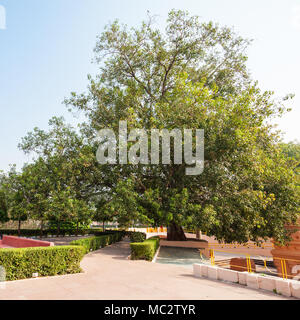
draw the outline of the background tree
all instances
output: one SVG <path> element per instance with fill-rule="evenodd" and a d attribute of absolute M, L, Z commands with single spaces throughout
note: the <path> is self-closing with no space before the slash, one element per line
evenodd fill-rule
<path fill-rule="evenodd" d="M 92 220 L 99 223 L 102 223 L 103 229 L 104 232 L 105 230 L 105 223 L 114 221 L 116 217 L 116 213 L 111 211 L 110 208 L 107 207 L 108 201 L 105 196 L 105 198 L 100 198 L 98 197 L 94 199 L 93 202 L 95 204 L 95 208 Z"/>
<path fill-rule="evenodd" d="M 54 117 L 49 122 L 50 127 L 49 131 L 44 131 L 36 128 L 24 138 L 19 146 L 26 154 L 34 153 L 33 164 L 27 166 L 24 170 L 31 176 L 32 194 L 33 198 L 32 205 L 34 209 L 31 216 L 41 221 L 50 221 L 57 225 L 57 232 L 60 233 L 60 227 L 62 223 L 72 221 L 76 223 L 77 233 L 80 224 L 86 224 L 91 221 L 93 206 L 90 202 L 91 196 L 96 193 L 97 180 L 97 170 L 93 170 L 96 160 L 94 154 L 95 150 L 86 143 L 83 136 L 70 126 L 65 124 L 64 119 Z"/>
<path fill-rule="evenodd" d="M 296 141 L 295 142 L 283 143 L 281 143 L 281 147 L 283 152 L 288 159 L 289 164 L 290 166 L 294 171 L 296 175 L 296 182 L 298 187 L 300 187 L 300 143 Z"/>
<path fill-rule="evenodd" d="M 27 183 L 27 177 L 26 172 L 17 172 L 15 167 L 11 167 L 2 185 L 6 199 L 6 203 L 9 220 L 18 221 L 18 234 L 20 237 L 21 224 L 28 219 L 28 215 L 31 210 L 31 200 L 30 187 Z"/>
<path fill-rule="evenodd" d="M 5 192 L 4 183 L 5 179 L 5 175 L 0 173 L 0 223 L 5 223 L 9 221 L 8 213 L 7 196 Z"/>

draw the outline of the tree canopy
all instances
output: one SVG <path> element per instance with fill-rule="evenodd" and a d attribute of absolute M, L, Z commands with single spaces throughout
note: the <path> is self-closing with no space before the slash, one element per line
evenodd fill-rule
<path fill-rule="evenodd" d="M 260 237 L 285 238 L 284 224 L 295 222 L 297 214 L 297 190 L 294 184 L 295 177 L 279 147 L 280 137 L 273 132 L 269 120 L 286 112 L 283 103 L 273 100 L 271 92 L 262 92 L 251 79 L 246 67 L 247 57 L 245 51 L 250 42 L 238 36 L 229 28 L 212 23 L 204 23 L 182 11 L 171 11 L 169 16 L 165 33 L 155 29 L 151 18 L 139 28 L 130 29 L 116 22 L 112 23 L 98 39 L 95 50 L 96 61 L 99 65 L 99 73 L 96 78 L 89 77 L 90 82 L 88 94 L 73 94 L 65 101 L 69 107 L 84 111 L 88 119 L 88 126 L 95 131 L 104 128 L 111 128 L 117 131 L 119 120 L 128 120 L 128 128 L 165 129 L 171 130 L 175 128 L 205 129 L 205 168 L 202 175 L 193 177 L 184 175 L 184 165 L 129 166 L 115 166 L 109 174 L 115 177 L 116 185 L 110 187 L 113 192 L 129 178 L 133 184 L 132 188 L 137 194 L 141 214 L 146 214 L 154 223 L 178 226 L 186 225 L 195 226 L 221 240 L 238 241 L 256 240 Z M 184 238 L 183 234 L 170 232 L 169 238 Z M 123 201 L 124 211 L 129 206 Z"/>

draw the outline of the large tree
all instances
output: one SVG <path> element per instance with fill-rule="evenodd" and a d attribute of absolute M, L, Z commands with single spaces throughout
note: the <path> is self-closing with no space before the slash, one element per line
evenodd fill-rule
<path fill-rule="evenodd" d="M 295 177 L 279 147 L 280 136 L 274 132 L 269 120 L 285 113 L 283 103 L 274 101 L 271 92 L 262 92 L 250 78 L 245 64 L 247 59 L 245 52 L 249 42 L 235 34 L 231 29 L 212 23 L 201 23 L 197 17 L 191 17 L 185 12 L 171 10 L 164 33 L 155 28 L 151 18 L 139 28 L 128 29 L 117 22 L 112 23 L 98 39 L 95 50 L 96 61 L 99 65 L 99 73 L 95 78 L 89 77 L 90 83 L 87 94 L 73 94 L 65 101 L 69 108 L 84 111 L 87 118 L 86 127 L 90 137 L 95 137 L 98 129 L 111 128 L 118 132 L 120 120 L 128 120 L 128 131 L 133 128 L 154 129 L 205 129 L 205 171 L 200 176 L 186 176 L 185 165 L 149 165 L 101 165 L 101 171 L 105 172 L 108 192 L 118 194 L 127 179 L 131 181 L 132 195 L 136 195 L 134 208 L 139 208 L 141 218 L 148 217 L 153 224 L 168 224 L 168 240 L 186 240 L 181 227 L 187 225 L 202 229 L 220 240 L 245 242 L 250 239 L 256 241 L 260 238 L 273 237 L 280 241 L 286 240 L 288 236 L 283 225 L 297 221 L 299 195 L 294 182 Z M 117 212 L 125 212 L 134 217 L 137 210 L 129 210 L 133 203 L 119 199 Z"/>

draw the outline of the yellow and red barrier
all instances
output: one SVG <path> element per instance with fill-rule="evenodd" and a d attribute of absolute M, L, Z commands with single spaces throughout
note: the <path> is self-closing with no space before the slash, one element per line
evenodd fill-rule
<path fill-rule="evenodd" d="M 218 265 L 219 267 L 223 267 L 229 263 L 230 267 L 233 267 L 244 268 L 247 272 L 251 273 L 256 271 L 252 269 L 251 259 L 250 255 L 246 253 L 234 252 L 227 251 L 215 249 L 210 249 L 210 262 L 212 266 Z M 261 257 L 264 263 L 263 268 L 270 273 L 274 273 L 273 274 L 281 277 L 286 280 L 292 278 L 292 274 L 289 274 L 287 266 L 287 262 L 291 262 L 295 265 L 299 265 L 300 267 L 300 260 L 283 258 L 277 257 L 273 257 L 273 261 L 278 260 L 280 264 L 277 265 L 280 266 L 280 269 L 276 268 L 278 272 L 274 272 L 270 270 L 267 266 L 267 259 Z M 223 260 L 219 260 L 221 261 L 216 260 L 216 253 L 219 252 L 226 253 L 243 256 L 246 258 L 246 267 L 232 265 L 230 262 L 231 259 Z"/>

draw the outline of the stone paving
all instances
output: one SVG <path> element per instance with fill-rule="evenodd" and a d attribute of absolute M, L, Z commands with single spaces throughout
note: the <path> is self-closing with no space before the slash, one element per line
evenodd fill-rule
<path fill-rule="evenodd" d="M 66 300 L 90 300 L 143 300 L 147 299 L 168 300 L 184 300 L 188 299 L 201 300 L 213 299 L 218 300 L 281 300 L 286 298 L 269 292 L 249 289 L 240 285 L 225 283 L 203 279 L 197 279 L 192 274 L 192 270 L 181 266 L 157 264 L 144 261 L 131 261 L 127 259 L 130 252 L 129 242 L 123 241 L 85 256 L 81 264 L 84 272 L 79 274 L 6 282 L 4 289 L 0 287 L 0 299 L 15 300 Z"/>
<path fill-rule="evenodd" d="M 55 246 L 71 245 L 70 244 L 71 242 L 75 240 L 85 239 L 86 238 L 90 238 L 91 236 L 92 235 L 88 235 L 84 236 L 72 236 L 60 237 L 56 237 L 38 238 L 38 240 L 53 242 Z"/>

